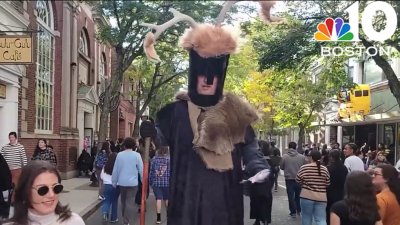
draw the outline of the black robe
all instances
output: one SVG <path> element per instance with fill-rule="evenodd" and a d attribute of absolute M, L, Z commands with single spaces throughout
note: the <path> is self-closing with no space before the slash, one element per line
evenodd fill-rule
<path fill-rule="evenodd" d="M 158 144 L 170 146 L 171 167 L 170 190 L 170 194 L 168 210 L 168 225 L 243 225 L 243 189 L 240 183 L 242 179 L 242 160 L 250 174 L 254 174 L 269 167 L 262 154 L 258 150 L 258 144 L 253 131 L 250 125 L 247 129 L 245 139 L 245 143 L 236 144 L 235 148 L 232 152 L 233 169 L 225 172 L 220 172 L 206 168 L 205 164 L 193 148 L 192 142 L 194 137 L 190 123 L 187 101 L 178 101 L 168 105 L 161 109 L 157 116 Z"/>

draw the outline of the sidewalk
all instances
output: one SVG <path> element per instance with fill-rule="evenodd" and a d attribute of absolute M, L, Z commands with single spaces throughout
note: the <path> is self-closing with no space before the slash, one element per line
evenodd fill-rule
<path fill-rule="evenodd" d="M 60 196 L 60 202 L 64 205 L 68 204 L 71 210 L 76 213 L 80 215 L 84 220 L 92 214 L 99 207 L 101 202 L 98 198 L 98 187 L 93 187 L 89 186 L 90 182 L 89 178 L 74 178 L 66 180 L 62 180 L 62 184 L 64 185 L 64 189 Z"/>

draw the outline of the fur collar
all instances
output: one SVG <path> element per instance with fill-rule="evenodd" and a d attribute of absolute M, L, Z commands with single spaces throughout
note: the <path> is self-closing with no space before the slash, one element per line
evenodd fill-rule
<path fill-rule="evenodd" d="M 198 150 L 206 152 L 199 153 L 208 168 L 219 170 L 233 169 L 232 159 L 230 153 L 234 150 L 234 144 L 243 143 L 245 135 L 246 129 L 250 124 L 258 119 L 258 117 L 256 112 L 251 105 L 232 93 L 225 93 L 224 97 L 216 106 L 206 107 L 194 106 L 198 108 L 198 113 L 193 120 L 191 118 L 191 124 L 194 135 L 193 143 Z M 192 104 L 189 97 L 186 92 L 179 92 L 176 96 L 176 100 L 188 101 L 188 104 Z M 203 118 L 200 123 L 196 122 L 201 110 L 204 110 Z M 193 118 L 193 110 L 189 110 L 189 116 Z M 209 164 L 205 158 L 209 158 Z M 221 158 L 217 161 L 214 161 L 219 158 Z"/>

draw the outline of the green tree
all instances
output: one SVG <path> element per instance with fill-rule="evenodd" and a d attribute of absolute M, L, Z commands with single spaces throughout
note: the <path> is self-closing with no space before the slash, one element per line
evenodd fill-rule
<path fill-rule="evenodd" d="M 109 114 L 114 106 L 118 104 L 121 86 L 123 81 L 125 71 L 129 68 L 134 60 L 143 55 L 143 40 L 148 28 L 138 25 L 143 22 L 153 22 L 160 24 L 172 18 L 172 14 L 167 11 L 172 7 L 182 12 L 187 14 L 197 21 L 201 22 L 211 18 L 216 18 L 220 6 L 211 1 L 205 1 L 194 4 L 192 2 L 182 1 L 128 1 L 113 0 L 109 1 L 88 1 L 99 15 L 103 16 L 108 19 L 112 18 L 116 20 L 116 27 L 105 25 L 100 27 L 97 34 L 97 38 L 101 41 L 112 45 L 116 52 L 116 70 L 112 76 L 111 80 L 107 85 L 106 90 L 103 95 L 100 105 L 101 110 L 99 132 L 99 141 L 101 142 L 106 139 Z M 159 41 L 160 42 L 172 45 L 176 45 L 179 35 L 187 27 L 180 25 L 167 30 Z M 153 75 L 156 76 L 159 72 L 159 67 L 156 66 Z"/>
<path fill-rule="evenodd" d="M 345 59 L 339 59 L 329 60 L 307 68 L 297 68 L 271 71 L 265 79 L 265 85 L 268 86 L 273 94 L 273 100 L 269 103 L 273 111 L 273 118 L 282 128 L 299 127 L 299 133 L 298 146 L 301 147 L 305 136 L 305 131 L 310 128 L 311 124 L 316 118 L 318 112 L 325 108 L 334 95 L 338 92 L 341 87 L 351 86 L 352 82 L 348 79 L 343 65 Z"/>
<path fill-rule="evenodd" d="M 143 57 L 138 57 L 129 68 L 126 73 L 129 78 L 135 82 L 135 89 L 131 94 L 135 99 L 135 124 L 132 136 L 137 137 L 139 134 L 139 121 L 148 106 L 150 106 L 151 110 L 159 110 L 161 106 L 171 99 L 172 90 L 176 89 L 181 83 L 178 78 L 186 74 L 187 70 L 179 71 L 175 69 L 180 67 L 172 62 L 161 64 L 153 64 Z"/>
<path fill-rule="evenodd" d="M 295 18 L 288 17 L 285 24 L 279 25 L 265 25 L 259 21 L 251 23 L 245 24 L 246 30 L 249 34 L 250 38 L 259 57 L 259 70 L 262 71 L 263 76 L 257 77 L 252 77 L 245 85 L 246 97 L 266 114 L 260 124 L 260 129 L 267 130 L 270 134 L 274 132 L 274 127 L 278 128 L 299 127 L 299 136 L 298 145 L 302 146 L 306 130 L 316 118 L 316 113 L 322 110 L 334 95 L 343 87 L 351 87 L 352 83 L 346 74 L 344 65 L 347 59 L 346 57 L 320 58 L 316 43 L 309 42 L 306 37 L 302 37 L 301 32 L 309 32 L 309 29 L 305 27 L 301 21 Z"/>
<path fill-rule="evenodd" d="M 244 82 L 249 78 L 251 73 L 256 72 L 258 67 L 258 56 L 253 47 L 251 42 L 247 41 L 243 45 L 240 49 L 240 52 L 237 54 L 232 54 L 230 57 L 227 75 L 224 86 L 224 90 L 229 91 L 236 94 L 244 95 L 243 88 L 244 90 Z"/>
<path fill-rule="evenodd" d="M 289 23 L 274 27 L 263 27 L 258 29 L 267 29 L 272 34 L 267 37 L 260 35 L 253 39 L 256 50 L 260 53 L 260 68 L 263 69 L 274 67 L 283 68 L 289 68 L 305 62 L 303 61 L 311 56 L 319 56 L 321 46 L 346 46 L 353 43 L 341 43 L 317 42 L 313 41 L 313 36 L 319 23 L 323 22 L 325 18 L 331 17 L 333 18 L 340 17 L 347 21 L 348 16 L 345 10 L 357 1 L 287 1 L 288 13 L 285 15 Z M 383 71 L 388 80 L 389 88 L 400 105 L 400 83 L 395 72 L 391 66 L 387 57 L 378 55 L 371 57 L 375 62 Z M 357 46 L 369 47 L 390 46 L 400 52 L 400 30 L 398 29 L 392 37 L 383 43 L 379 43 L 368 39 L 361 29 L 359 33 L 361 41 Z M 386 18 L 379 13 L 374 20 L 374 28 L 379 31 L 384 28 L 385 24 Z M 397 21 L 400 21 L 400 1 L 385 1 L 393 7 L 397 13 Z M 368 4 L 374 1 L 358 1 L 360 4 L 359 11 L 362 12 Z M 362 28 L 361 22 L 358 27 Z"/>

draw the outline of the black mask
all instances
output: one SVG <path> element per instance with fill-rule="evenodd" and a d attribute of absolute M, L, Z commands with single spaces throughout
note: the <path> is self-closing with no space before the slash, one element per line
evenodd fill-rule
<path fill-rule="evenodd" d="M 194 50 L 190 50 L 190 54 L 189 55 L 190 59 L 189 72 L 189 87 L 188 94 L 192 102 L 197 105 L 205 107 L 210 106 L 217 104 L 222 97 L 224 82 L 227 68 L 229 60 L 229 55 L 223 55 L 215 57 L 205 58 L 201 57 Z M 197 91 L 197 77 L 200 75 L 205 76 L 207 80 L 206 83 L 209 85 L 213 85 L 214 77 L 218 77 L 218 82 L 216 92 L 214 95 L 200 95 Z"/>

